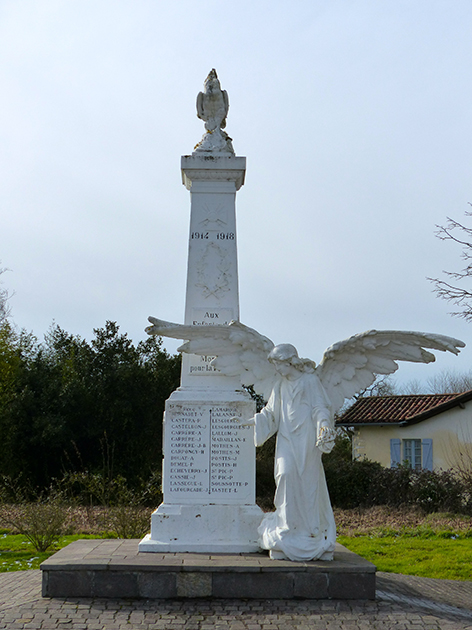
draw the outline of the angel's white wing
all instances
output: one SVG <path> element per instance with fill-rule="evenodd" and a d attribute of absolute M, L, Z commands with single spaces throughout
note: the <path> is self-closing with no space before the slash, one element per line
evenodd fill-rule
<path fill-rule="evenodd" d="M 219 371 L 228 376 L 239 376 L 241 383 L 247 386 L 253 385 L 255 390 L 267 400 L 271 392 L 275 380 L 278 376 L 273 366 L 267 358 L 274 345 L 271 340 L 239 322 L 233 321 L 228 325 L 203 326 L 181 325 L 149 317 L 152 326 L 145 329 L 148 334 L 165 336 L 180 339 L 187 340 L 177 351 L 192 354 L 210 356 L 216 356 L 212 363 Z"/>
<path fill-rule="evenodd" d="M 379 374 L 388 375 L 398 370 L 397 361 L 404 361 L 428 363 L 435 361 L 435 356 L 424 348 L 450 352 L 457 355 L 465 345 L 462 341 L 442 335 L 417 332 L 389 331 L 380 331 L 372 330 L 364 333 L 355 335 L 346 340 L 334 344 L 325 351 L 323 358 L 316 371 L 336 411 L 340 409 L 345 399 L 351 398 L 360 391 L 371 385 Z"/>

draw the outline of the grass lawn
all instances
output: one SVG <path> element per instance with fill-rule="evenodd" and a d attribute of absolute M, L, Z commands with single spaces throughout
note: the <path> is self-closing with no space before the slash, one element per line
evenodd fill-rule
<path fill-rule="evenodd" d="M 0 536 L 0 572 L 5 572 L 32 569 L 38 569 L 41 563 L 61 548 L 78 539 L 91 538 L 101 538 L 104 536 L 82 534 L 63 536 L 60 537 L 54 547 L 49 551 L 41 553 L 35 551 L 31 543 L 22 535 L 13 535 L 3 532 Z"/>
<path fill-rule="evenodd" d="M 426 534 L 419 531 L 411 531 L 399 535 L 339 536 L 338 541 L 344 546 L 375 564 L 379 571 L 390 572 L 444 579 L 465 580 L 472 580 L 472 538 L 459 535 L 455 538 Z M 61 536 L 51 550 L 43 553 L 35 552 L 32 545 L 24 536 L 5 533 L 0 535 L 0 572 L 34 569 L 38 569 L 41 563 L 61 548 L 76 540 L 109 537 L 106 535 L 80 534 Z"/>
<path fill-rule="evenodd" d="M 472 580 L 472 517 L 452 514 L 435 514 L 425 515 L 415 510 L 394 510 L 384 507 L 378 507 L 365 510 L 335 510 L 335 517 L 339 534 L 338 541 L 349 549 L 374 563 L 380 571 L 390 572 L 444 579 Z M 71 535 L 61 535 L 52 548 L 44 553 L 37 553 L 24 536 L 10 533 L 7 529 L 0 530 L 0 572 L 35 569 L 47 558 L 61 548 L 78 539 L 91 538 L 110 538 L 117 535 L 102 530 L 113 531 L 112 523 L 104 521 L 103 509 L 86 510 L 78 507 L 74 513 L 74 527 L 69 527 L 69 531 L 82 532 Z"/>
<path fill-rule="evenodd" d="M 432 578 L 462 580 L 472 580 L 472 538 L 468 537 L 461 538 L 425 537 L 408 535 L 390 536 L 365 536 L 353 537 L 339 536 L 338 541 L 347 548 L 375 564 L 379 571 L 398 573 Z"/>

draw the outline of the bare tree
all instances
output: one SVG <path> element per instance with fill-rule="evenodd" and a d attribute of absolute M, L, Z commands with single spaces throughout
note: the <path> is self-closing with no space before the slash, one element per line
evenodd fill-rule
<path fill-rule="evenodd" d="M 472 390 L 472 371 L 461 373 L 448 370 L 444 370 L 427 379 L 427 386 L 430 392 L 434 394 L 457 393 L 461 393 L 467 391 Z"/>
<path fill-rule="evenodd" d="M 445 226 L 437 226 L 436 236 L 443 241 L 450 240 L 458 244 L 462 247 L 461 257 L 465 264 L 464 268 L 457 272 L 444 271 L 443 273 L 450 279 L 450 282 L 436 278 L 427 278 L 436 285 L 434 290 L 438 296 L 458 306 L 459 310 L 450 314 L 464 318 L 467 322 L 472 322 L 472 291 L 468 290 L 467 283 L 472 277 L 472 228 L 466 226 L 453 219 L 447 217 L 447 222 Z M 472 218 L 472 211 L 466 211 L 465 215 Z M 465 286 L 460 283 L 465 282 Z"/>
<path fill-rule="evenodd" d="M 400 386 L 400 391 L 398 392 L 402 395 L 421 395 L 426 393 L 425 388 L 421 380 L 416 379 L 412 379 L 406 383 L 402 386 Z"/>
<path fill-rule="evenodd" d="M 448 467 L 452 469 L 465 485 L 466 491 L 469 496 L 469 502 L 472 495 L 472 434 L 469 428 L 463 428 L 457 436 L 452 433 L 448 435 L 446 445 L 446 460 Z"/>
<path fill-rule="evenodd" d="M 0 325 L 2 325 L 10 315 L 10 309 L 8 303 L 8 301 L 11 296 L 7 289 L 0 286 Z M 0 276 L 8 270 L 5 268 L 0 268 Z"/>
<path fill-rule="evenodd" d="M 371 397 L 375 396 L 380 397 L 398 395 L 397 386 L 391 375 L 378 375 L 375 381 L 371 386 L 366 388 L 354 397 L 354 401 L 364 397 Z"/>

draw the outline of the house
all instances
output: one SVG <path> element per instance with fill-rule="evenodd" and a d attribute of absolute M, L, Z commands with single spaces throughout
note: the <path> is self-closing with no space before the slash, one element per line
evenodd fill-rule
<path fill-rule="evenodd" d="M 353 428 L 353 459 L 367 458 L 380 463 L 385 467 L 393 467 L 406 461 L 414 469 L 445 470 L 455 467 L 472 469 L 472 390 L 458 394 L 410 395 L 379 397 L 375 396 L 358 399 L 353 406 L 343 413 L 337 421 L 337 426 Z"/>

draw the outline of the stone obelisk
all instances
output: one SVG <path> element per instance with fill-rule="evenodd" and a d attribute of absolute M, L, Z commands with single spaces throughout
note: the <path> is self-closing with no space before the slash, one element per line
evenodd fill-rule
<path fill-rule="evenodd" d="M 252 428 L 239 426 L 231 417 L 252 418 L 256 408 L 249 395 L 241 389 L 239 379 L 222 375 L 211 364 L 212 357 L 183 354 L 181 387 L 173 393 L 166 403 L 164 423 L 163 502 L 151 517 L 151 534 L 141 541 L 138 550 L 148 552 L 248 552 L 258 550 L 257 529 L 263 513 L 255 503 L 255 457 Z M 185 324 L 204 326 L 228 323 L 232 320 L 239 320 L 239 306 L 235 202 L 236 192 L 244 183 L 246 158 L 235 156 L 231 141 L 224 129 L 229 105 L 226 91 L 221 90 L 216 73 L 213 69 L 206 79 L 204 90 L 197 96 L 197 115 L 204 121 L 206 132 L 191 156 L 182 156 L 181 163 L 183 183 L 190 192 L 191 202 Z"/>

